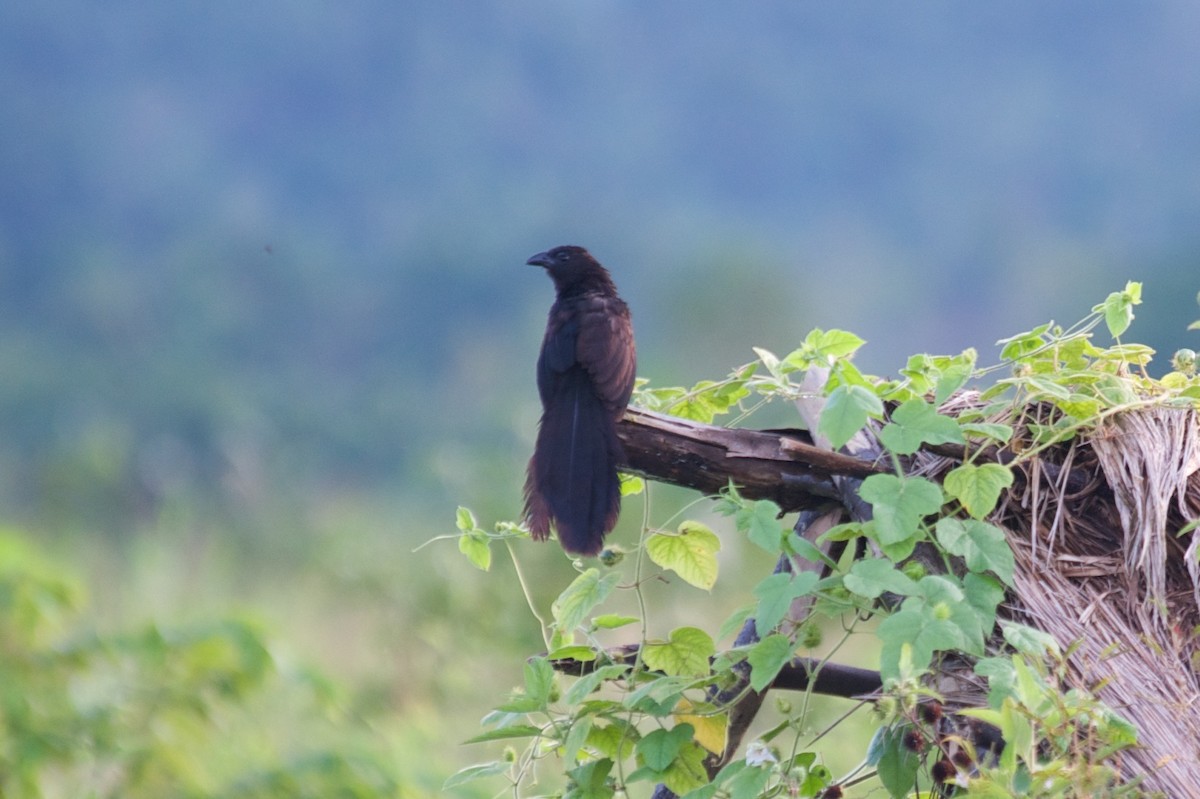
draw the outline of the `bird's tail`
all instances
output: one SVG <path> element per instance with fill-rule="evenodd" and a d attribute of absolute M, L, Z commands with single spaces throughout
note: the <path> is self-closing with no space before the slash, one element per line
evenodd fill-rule
<path fill-rule="evenodd" d="M 568 553 L 594 555 L 601 551 L 604 536 L 616 525 L 620 506 L 618 466 L 625 459 L 616 431 L 616 420 L 611 411 L 605 409 L 595 394 L 585 372 L 579 369 L 576 378 L 565 381 L 562 394 L 543 411 L 533 456 L 529 463 L 525 492 L 528 524 L 534 538 L 540 540 L 547 538 L 553 523 L 561 544 Z"/>

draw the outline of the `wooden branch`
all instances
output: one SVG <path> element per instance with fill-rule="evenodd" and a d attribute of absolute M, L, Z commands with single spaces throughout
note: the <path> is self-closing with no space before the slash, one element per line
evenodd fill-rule
<path fill-rule="evenodd" d="M 772 499 L 786 512 L 813 508 L 841 497 L 834 477 L 861 478 L 887 470 L 869 462 L 815 447 L 803 431 L 764 431 L 718 427 L 630 407 L 617 429 L 627 456 L 627 470 L 657 480 L 694 489 L 709 494 L 723 490 L 731 480 L 748 499 Z"/>
<path fill-rule="evenodd" d="M 807 690 L 811 679 L 813 693 L 852 699 L 873 694 L 883 689 L 880 672 L 831 662 L 821 665 L 818 660 L 807 658 L 795 658 L 781 670 L 771 686 L 778 689 L 802 691 Z"/>
<path fill-rule="evenodd" d="M 881 690 L 882 684 L 879 672 L 827 661 L 822 666 L 818 660 L 807 658 L 793 658 L 778 674 L 771 687 L 788 690 L 807 690 L 811 680 L 813 693 L 844 698 L 857 698 Z M 573 676 L 581 676 L 611 662 L 631 665 L 636 661 L 638 645 L 626 645 L 605 650 L 609 659 L 586 662 L 569 659 L 555 660 L 551 662 L 556 671 Z"/>

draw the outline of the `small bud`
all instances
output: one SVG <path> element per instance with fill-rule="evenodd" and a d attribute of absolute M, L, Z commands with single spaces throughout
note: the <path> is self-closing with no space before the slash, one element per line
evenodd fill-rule
<path fill-rule="evenodd" d="M 909 729 L 903 736 L 903 744 L 906 749 L 915 753 L 920 753 L 924 750 L 926 743 L 924 736 L 917 730 L 913 729 Z"/>
<path fill-rule="evenodd" d="M 826 591 L 826 595 L 834 601 L 845 602 L 849 601 L 852 593 L 842 585 L 832 585 Z"/>
<path fill-rule="evenodd" d="M 612 567 L 620 563 L 623 559 L 625 555 L 625 551 L 620 546 L 612 545 L 603 549 L 599 556 L 600 563 L 606 567 Z"/>
<path fill-rule="evenodd" d="M 919 707 L 920 716 L 923 722 L 929 725 L 935 724 L 942 716 L 943 710 L 941 704 L 936 701 L 932 701 L 921 704 Z"/>
<path fill-rule="evenodd" d="M 956 775 L 956 770 L 952 762 L 946 759 L 942 759 L 935 763 L 931 769 L 931 776 L 936 784 L 944 784 Z"/>
<path fill-rule="evenodd" d="M 1177 371 L 1190 376 L 1195 373 L 1197 366 L 1197 354 L 1194 350 L 1187 348 L 1183 348 L 1176 351 L 1172 357 L 1172 367 Z"/>
<path fill-rule="evenodd" d="M 843 793 L 841 786 L 834 784 L 825 789 L 820 796 L 820 799 L 842 799 Z"/>
<path fill-rule="evenodd" d="M 819 625 L 815 623 L 807 623 L 801 626 L 797 639 L 797 643 L 799 647 L 811 649 L 821 645 L 823 638 L 823 633 Z"/>

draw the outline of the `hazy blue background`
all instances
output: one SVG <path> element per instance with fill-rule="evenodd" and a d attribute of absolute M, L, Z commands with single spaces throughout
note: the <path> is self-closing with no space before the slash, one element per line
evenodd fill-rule
<path fill-rule="evenodd" d="M 557 243 L 585 244 L 610 267 L 634 314 L 643 374 L 664 385 L 717 376 L 752 358 L 752 345 L 787 351 L 813 326 L 850 328 L 870 341 L 861 359 L 868 371 L 893 372 L 908 353 L 981 347 L 1052 317 L 1069 324 L 1130 278 L 1147 284 L 1133 337 L 1169 352 L 1189 344 L 1200 282 L 1200 4 L 1193 2 L 818 3 L 814 2 L 400 2 L 43 0 L 0 7 L 0 512 L 51 542 L 99 542 L 124 554 L 105 584 L 111 607 L 189 606 L 220 580 L 155 578 L 210 556 L 213 573 L 232 571 L 230 594 L 270 607 L 294 607 L 291 592 L 271 592 L 262 568 L 275 567 L 288 591 L 316 574 L 339 597 L 367 583 L 385 592 L 397 617 L 432 608 L 459 625 L 462 611 L 480 615 L 477 631 L 500 632 L 474 593 L 487 584 L 520 607 L 511 584 L 483 583 L 447 547 L 410 554 L 414 544 L 449 529 L 455 503 L 471 503 L 486 520 L 514 517 L 537 410 L 532 370 L 552 286 L 525 258 Z M 455 679 L 447 661 L 425 653 L 386 661 L 378 668 L 419 671 L 392 699 L 409 712 L 421 679 Z M 439 633 L 390 618 L 383 640 L 416 634 L 436 652 Z M 319 653 L 333 650 L 320 629 L 299 631 Z M 158 556 L 130 556 L 143 541 L 165 541 Z M 537 642 L 526 615 L 518 623 L 524 643 Z M 467 671 L 448 693 L 475 687 Z M 210 555 L 224 541 L 238 556 Z"/>
<path fill-rule="evenodd" d="M 574 3 L 53 2 L 8 5 L 0 14 L 0 433 L 8 506 L 26 509 L 43 488 L 27 466 L 67 457 L 92 436 L 125 453 L 127 476 L 152 495 L 223 476 L 239 456 L 311 480 L 429 478 L 430 449 L 452 443 L 467 450 L 522 444 L 534 394 L 529 377 L 550 284 L 522 262 L 531 253 L 562 242 L 585 243 L 611 268 L 635 313 L 644 373 L 664 383 L 717 375 L 750 358 L 752 344 L 786 350 L 812 325 L 849 327 L 871 341 L 863 361 L 874 371 L 895 370 L 904 354 L 984 345 L 1052 316 L 1068 323 L 1129 277 L 1148 283 L 1140 338 L 1173 350 L 1196 311 L 1200 156 L 1200 6 L 1190 3 Z"/>

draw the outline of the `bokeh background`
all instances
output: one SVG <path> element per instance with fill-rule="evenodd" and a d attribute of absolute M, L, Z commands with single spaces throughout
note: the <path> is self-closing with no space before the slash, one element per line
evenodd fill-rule
<path fill-rule="evenodd" d="M 634 313 L 642 375 L 663 386 L 722 376 L 761 346 L 786 353 L 814 326 L 849 328 L 869 341 L 859 360 L 868 372 L 895 372 L 908 354 L 977 348 L 990 363 L 995 340 L 1051 319 L 1069 324 L 1130 278 L 1146 283 L 1132 337 L 1159 349 L 1158 372 L 1175 347 L 1194 347 L 1200 267 L 1200 5 L 1188 1 L 1091 3 L 573 2 L 169 2 L 47 0 L 0 6 L 0 517 L 13 535 L 49 552 L 87 588 L 84 625 L 110 630 L 239 612 L 262 620 L 278 660 L 313 663 L 344 688 L 345 724 L 360 726 L 414 795 L 436 792 L 445 776 L 487 752 L 458 746 L 542 643 L 507 562 L 478 573 L 447 542 L 415 547 L 453 529 L 455 505 L 471 505 L 485 525 L 515 517 L 537 414 L 533 367 L 552 286 L 525 258 L 554 244 L 585 244 L 610 268 Z M 523 547 L 539 601 L 548 602 L 573 574 L 556 551 Z M 736 586 L 698 603 L 719 616 L 744 601 Z M 730 541 L 724 566 L 735 573 L 752 554 Z M 303 728 L 284 723 L 278 748 L 293 747 Z M 655 512 L 690 497 L 663 491 Z"/>

